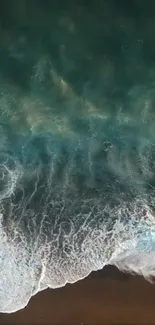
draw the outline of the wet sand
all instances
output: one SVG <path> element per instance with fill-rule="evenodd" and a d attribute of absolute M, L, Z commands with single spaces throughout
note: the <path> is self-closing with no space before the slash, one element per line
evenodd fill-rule
<path fill-rule="evenodd" d="M 142 278 L 137 276 L 131 276 L 120 273 L 119 271 L 112 267 L 108 267 L 99 272 L 92 273 L 88 278 L 71 285 L 67 285 L 63 288 L 54 290 L 46 290 L 33 297 L 26 308 L 13 314 L 0 314 L 0 324 L 21 324 L 55 324 L 77 324 L 81 325 L 92 324 L 155 324 L 155 285 L 150 284 Z"/>

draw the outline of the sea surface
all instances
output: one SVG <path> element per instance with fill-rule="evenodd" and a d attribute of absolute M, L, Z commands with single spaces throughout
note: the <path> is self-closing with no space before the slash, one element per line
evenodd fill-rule
<path fill-rule="evenodd" d="M 154 2 L 132 1 L 128 2 L 109 0 L 96 1 L 42 0 L 13 0 L 0 2 L 0 312 L 10 313 L 25 307 L 32 296 L 38 292 L 47 288 L 58 288 L 86 277 L 93 271 L 101 269 L 106 265 L 111 264 L 126 272 L 141 274 L 151 282 L 155 275 L 155 6 Z"/>

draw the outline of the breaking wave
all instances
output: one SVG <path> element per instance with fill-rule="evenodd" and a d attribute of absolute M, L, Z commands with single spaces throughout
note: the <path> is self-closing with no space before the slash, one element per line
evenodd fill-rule
<path fill-rule="evenodd" d="M 155 131 L 154 108 L 154 80 L 149 77 L 150 83 L 128 83 L 128 87 L 116 81 L 119 86 L 115 88 L 114 75 L 121 71 L 121 61 L 118 69 L 110 53 L 109 59 L 103 55 L 102 60 L 92 51 L 92 57 L 88 56 L 90 43 L 81 45 L 81 37 L 75 33 L 83 22 L 90 24 L 89 19 L 85 22 L 86 15 L 81 16 L 74 26 L 72 17 L 67 18 L 64 11 L 59 22 L 54 21 L 57 27 L 49 31 L 49 24 L 38 37 L 38 25 L 34 26 L 32 33 L 27 28 L 12 32 L 10 37 L 2 40 L 0 71 L 0 273 L 0 311 L 10 313 L 25 307 L 32 295 L 46 288 L 57 288 L 84 278 L 92 271 L 101 269 L 108 264 L 112 264 L 123 270 L 140 274 L 151 282 L 155 276 Z M 140 42 L 130 49 L 128 56 L 140 54 Z M 99 46 L 94 37 L 95 47 Z"/>

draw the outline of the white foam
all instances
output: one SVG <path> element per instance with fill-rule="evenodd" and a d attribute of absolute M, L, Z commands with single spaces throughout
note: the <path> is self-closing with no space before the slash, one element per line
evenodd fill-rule
<path fill-rule="evenodd" d="M 73 224 L 69 234 L 63 236 L 63 248 L 59 251 L 59 239 L 61 228 L 58 236 L 53 233 L 49 242 L 47 238 L 43 241 L 40 233 L 38 238 L 35 238 L 35 242 L 27 244 L 26 237 L 18 231 L 17 225 L 12 223 L 12 229 L 10 229 L 10 236 L 6 235 L 3 225 L 3 217 L 1 213 L 0 218 L 0 311 L 8 313 L 14 312 L 26 306 L 31 296 L 48 287 L 53 288 L 63 287 L 66 283 L 73 283 L 87 276 L 91 271 L 101 269 L 107 264 L 114 264 L 121 269 L 136 272 L 148 278 L 155 274 L 154 270 L 155 254 L 155 245 L 147 246 L 147 250 L 143 240 L 147 233 L 146 242 L 155 242 L 154 219 L 148 208 L 149 213 L 143 217 L 142 212 L 144 205 L 138 206 L 138 202 L 135 202 L 129 222 L 122 222 L 121 217 L 127 210 L 126 206 L 114 209 L 110 212 L 119 216 L 111 231 L 107 231 L 106 222 L 104 218 L 104 211 L 102 211 L 103 215 L 103 223 L 98 227 L 92 227 L 90 222 L 85 221 L 90 219 L 90 214 L 76 232 Z"/>

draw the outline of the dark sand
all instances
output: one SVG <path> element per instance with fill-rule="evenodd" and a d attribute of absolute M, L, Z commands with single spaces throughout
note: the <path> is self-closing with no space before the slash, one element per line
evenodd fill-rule
<path fill-rule="evenodd" d="M 124 275 L 112 267 L 108 267 L 99 272 L 93 273 L 86 279 L 71 285 L 67 285 L 63 288 L 55 290 L 46 290 L 33 297 L 28 305 L 25 309 L 13 314 L 0 314 L 0 324 L 54 324 L 80 324 L 78 325 L 94 324 L 155 324 L 155 285 L 152 285 L 140 277 Z"/>

